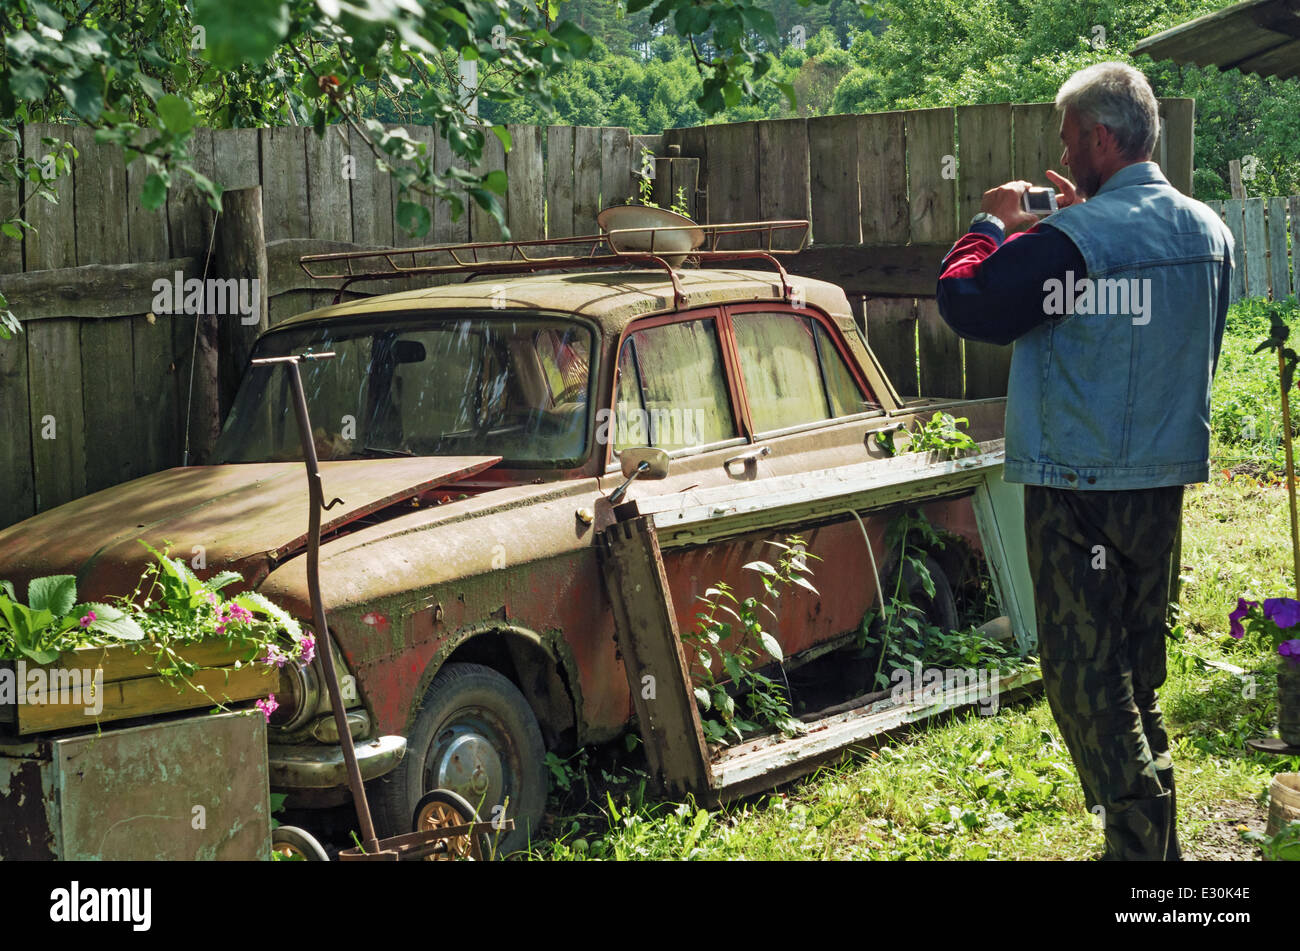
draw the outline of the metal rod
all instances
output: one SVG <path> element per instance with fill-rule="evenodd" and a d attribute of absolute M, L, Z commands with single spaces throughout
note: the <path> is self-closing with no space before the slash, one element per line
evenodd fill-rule
<path fill-rule="evenodd" d="M 1297 520 L 1297 502 L 1291 424 L 1288 392 L 1281 384 L 1285 377 L 1285 360 L 1284 349 L 1280 344 L 1277 348 L 1279 365 L 1281 401 L 1283 420 L 1284 443 L 1291 530 L 1293 549 L 1293 578 L 1297 599 L 1300 599 L 1300 524 Z"/>
<path fill-rule="evenodd" d="M 320 644 L 319 653 L 345 764 L 366 852 L 377 852 L 379 848 L 351 733 L 343 703 L 334 664 L 332 639 L 327 626 L 321 595 L 318 571 L 321 521 L 321 512 L 338 501 L 325 505 L 318 461 L 313 440 L 307 403 L 299 369 L 301 359 L 327 359 L 335 355 L 331 352 L 254 360 L 254 364 L 282 362 L 288 363 L 295 404 L 295 410 L 308 478 L 310 499 L 307 559 L 307 579 L 314 624 Z"/>

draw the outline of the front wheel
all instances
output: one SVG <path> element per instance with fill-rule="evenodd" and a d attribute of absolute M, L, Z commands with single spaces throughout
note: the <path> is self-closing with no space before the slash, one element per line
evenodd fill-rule
<path fill-rule="evenodd" d="M 391 835 L 406 831 L 418 803 L 431 791 L 444 788 L 460 795 L 483 820 L 514 819 L 515 829 L 503 835 L 497 849 L 500 855 L 526 847 L 543 814 L 547 789 L 544 745 L 538 723 L 521 692 L 505 676 L 483 665 L 453 662 L 443 667 L 431 682 L 407 740 L 407 754 L 397 768 L 379 780 L 375 798 L 377 822 Z"/>

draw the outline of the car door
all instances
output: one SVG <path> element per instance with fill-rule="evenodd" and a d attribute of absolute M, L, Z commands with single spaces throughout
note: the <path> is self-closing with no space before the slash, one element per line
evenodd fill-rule
<path fill-rule="evenodd" d="M 872 397 L 844 357 L 841 343 L 814 317 L 766 304 L 766 309 L 706 310 L 637 322 L 628 327 L 619 350 L 612 419 L 610 469 L 617 469 L 617 451 L 632 446 L 654 446 L 670 453 L 670 475 L 664 482 L 635 483 L 629 498 L 688 491 L 865 460 L 861 433 L 833 434 L 838 418 L 861 419 L 881 413 L 868 407 Z M 778 602 L 775 632 L 788 655 L 857 629 L 875 591 L 864 575 L 843 566 L 866 564 L 864 541 L 856 520 L 849 515 L 833 525 L 795 525 L 705 544 L 676 546 L 672 537 L 661 538 L 665 568 L 680 630 L 691 629 L 705 589 L 723 580 L 742 598 L 762 592 L 760 577 L 745 565 L 775 559 L 780 551 L 769 543 L 801 532 L 814 556 L 814 582 L 822 598 L 798 588 Z"/>

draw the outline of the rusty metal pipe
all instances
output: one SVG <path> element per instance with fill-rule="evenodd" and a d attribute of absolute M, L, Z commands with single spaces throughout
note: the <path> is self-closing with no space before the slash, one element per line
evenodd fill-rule
<path fill-rule="evenodd" d="M 308 476 L 309 500 L 309 521 L 306 572 L 314 625 L 319 643 L 321 662 L 359 823 L 365 852 L 379 852 L 379 846 L 355 752 L 355 747 L 346 716 L 334 664 L 332 640 L 327 625 L 321 596 L 318 570 L 321 520 L 321 513 L 340 501 L 336 499 L 326 504 L 323 497 L 323 490 L 310 422 L 309 412 L 299 369 L 301 359 L 330 359 L 334 352 L 253 360 L 254 364 L 281 362 L 287 364 L 293 391 L 296 417 Z"/>

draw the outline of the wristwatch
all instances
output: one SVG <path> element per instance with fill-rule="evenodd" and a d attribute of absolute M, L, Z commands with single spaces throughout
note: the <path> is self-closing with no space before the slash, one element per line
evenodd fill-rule
<path fill-rule="evenodd" d="M 1005 231 L 1005 224 L 1000 218 L 990 213 L 981 211 L 973 216 L 971 223 L 972 226 L 977 223 L 986 221 L 995 225 L 1001 230 Z"/>

